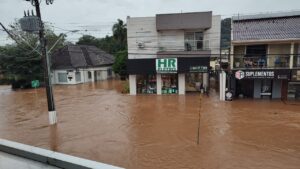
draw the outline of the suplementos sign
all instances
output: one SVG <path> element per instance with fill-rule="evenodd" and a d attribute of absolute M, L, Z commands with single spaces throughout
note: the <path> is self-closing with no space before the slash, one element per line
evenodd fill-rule
<path fill-rule="evenodd" d="M 165 58 L 161 59 L 156 59 L 156 72 L 159 73 L 177 73 L 178 67 L 178 65 L 177 58 Z"/>
<path fill-rule="evenodd" d="M 284 70 L 239 70 L 235 72 L 235 78 L 240 80 L 243 79 L 289 79 L 290 77 L 290 71 Z"/>

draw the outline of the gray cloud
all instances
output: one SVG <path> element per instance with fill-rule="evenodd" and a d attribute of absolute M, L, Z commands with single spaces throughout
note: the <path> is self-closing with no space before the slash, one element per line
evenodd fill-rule
<path fill-rule="evenodd" d="M 57 33 L 66 32 L 61 29 L 68 30 L 80 29 L 82 32 L 75 34 L 69 34 L 68 37 L 70 41 L 75 41 L 83 34 L 90 34 L 97 37 L 102 37 L 111 32 L 111 25 L 119 18 L 125 20 L 127 16 L 153 16 L 158 13 L 171 13 L 182 12 L 205 11 L 213 10 L 214 14 L 219 14 L 223 17 L 229 17 L 234 14 L 241 13 L 253 13 L 277 11 L 295 10 L 295 7 L 300 5 L 300 0 L 282 0 L 278 1 L 270 0 L 71 0 L 54 0 L 54 4 L 46 6 L 43 1 L 42 10 L 42 16 L 44 20 L 53 23 L 54 29 Z M 14 20 L 23 16 L 23 11 L 29 9 L 34 9 L 29 3 L 24 0 L 0 0 L 0 22 L 7 25 L 13 22 Z M 4 44 L 7 42 L 6 35 L 3 31 L 0 31 L 0 44 Z"/>

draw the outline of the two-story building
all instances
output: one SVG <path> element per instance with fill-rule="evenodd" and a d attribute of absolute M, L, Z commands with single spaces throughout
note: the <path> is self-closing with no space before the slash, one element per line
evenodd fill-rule
<path fill-rule="evenodd" d="M 286 12 L 282 13 L 273 13 L 254 15 L 246 15 L 234 16 L 232 19 L 232 39 L 230 63 L 232 74 L 229 88 L 234 92 L 235 96 L 254 98 L 271 98 L 275 99 L 284 98 L 300 98 L 300 55 L 299 57 L 300 49 L 299 45 L 300 41 L 300 12 Z"/>
<path fill-rule="evenodd" d="M 194 12 L 192 13 L 158 14 L 154 17 L 127 17 L 127 24 L 128 52 L 127 71 L 129 75 L 130 91 L 130 95 L 143 94 L 184 94 L 190 92 L 204 90 L 208 90 L 209 82 L 209 73 L 208 73 L 211 56 L 215 56 L 219 53 L 220 45 L 221 17 L 212 15 L 212 12 Z"/>

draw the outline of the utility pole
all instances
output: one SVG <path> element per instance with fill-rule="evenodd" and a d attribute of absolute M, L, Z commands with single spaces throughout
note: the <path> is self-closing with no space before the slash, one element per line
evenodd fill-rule
<path fill-rule="evenodd" d="M 36 9 L 36 14 L 40 21 L 39 37 L 40 41 L 41 49 L 42 60 L 44 65 L 44 77 L 46 89 L 47 99 L 48 106 L 49 120 L 50 125 L 56 124 L 57 122 L 57 118 L 54 101 L 53 94 L 52 86 L 51 84 L 51 80 L 49 79 L 50 75 L 50 66 L 48 57 L 47 53 L 46 44 L 46 40 L 44 34 L 44 25 L 42 21 L 40 9 L 40 1 L 38 0 L 25 0 L 27 1 L 31 1 L 32 5 L 34 5 Z M 45 0 L 47 5 L 53 3 L 53 0 Z"/>

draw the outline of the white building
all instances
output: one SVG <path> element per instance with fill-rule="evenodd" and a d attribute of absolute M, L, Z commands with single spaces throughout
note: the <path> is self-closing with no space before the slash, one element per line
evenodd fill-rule
<path fill-rule="evenodd" d="M 51 60 L 52 65 L 51 66 L 52 70 L 51 72 L 52 84 L 76 84 L 88 82 L 92 82 L 101 80 L 105 80 L 113 77 L 112 66 L 114 59 L 112 55 L 108 54 L 101 50 L 93 46 L 81 45 L 68 45 L 63 48 L 57 51 L 52 55 Z"/>
<path fill-rule="evenodd" d="M 127 24 L 128 52 L 127 72 L 129 73 L 130 91 L 131 95 L 148 93 L 155 94 L 185 94 L 186 92 L 199 91 L 200 89 L 207 90 L 209 85 L 209 75 L 208 71 L 211 57 L 217 57 L 219 53 L 220 47 L 221 16 L 212 15 L 212 12 L 195 12 L 193 13 L 158 14 L 154 17 L 127 17 Z"/>

